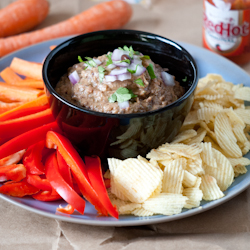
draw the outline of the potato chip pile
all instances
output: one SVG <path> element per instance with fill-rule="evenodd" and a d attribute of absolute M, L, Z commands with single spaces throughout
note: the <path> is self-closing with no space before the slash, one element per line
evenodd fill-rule
<path fill-rule="evenodd" d="M 166 143 L 150 151 L 145 158 L 140 156 L 123 160 L 108 158 L 109 169 L 104 176 L 110 179 L 111 187 L 108 191 L 112 203 L 117 206 L 120 214 L 131 214 L 137 216 L 150 216 L 156 214 L 171 215 L 181 213 L 183 208 L 189 209 L 200 206 L 201 200 L 211 201 L 224 197 L 224 192 L 233 182 L 235 177 L 248 171 L 246 166 L 250 164 L 250 160 L 244 156 L 250 149 L 250 106 L 245 106 L 244 101 L 250 101 L 250 88 L 227 82 L 219 75 L 209 74 L 198 82 L 193 105 L 179 133 L 171 143 Z"/>

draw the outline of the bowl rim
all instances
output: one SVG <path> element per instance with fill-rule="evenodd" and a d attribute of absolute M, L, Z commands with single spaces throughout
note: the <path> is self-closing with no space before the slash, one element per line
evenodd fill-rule
<path fill-rule="evenodd" d="M 152 33 L 138 30 L 120 29 L 115 29 L 113 30 L 106 30 L 90 32 L 83 34 L 77 35 L 70 38 L 56 46 L 46 57 L 43 64 L 42 71 L 42 75 L 46 88 L 49 92 L 53 96 L 64 104 L 72 108 L 85 113 L 98 116 L 112 118 L 118 118 L 122 119 L 137 118 L 156 114 L 164 112 L 173 108 L 174 107 L 178 106 L 188 98 L 194 92 L 196 87 L 198 83 L 199 73 L 198 67 L 196 62 L 192 55 L 183 47 L 176 42 L 168 38 Z M 109 32 L 138 34 L 142 34 L 148 36 L 152 36 L 156 39 L 162 42 L 166 42 L 171 45 L 178 48 L 186 54 L 190 60 L 190 63 L 194 70 L 194 77 L 193 82 L 188 90 L 182 96 L 172 103 L 163 107 L 158 109 L 145 112 L 125 114 L 119 114 L 107 113 L 95 111 L 78 106 L 70 102 L 57 93 L 50 83 L 47 75 L 47 71 L 50 60 L 62 49 L 66 47 L 71 44 L 74 40 L 84 38 L 90 36 L 99 35 L 105 33 L 109 33 Z"/>

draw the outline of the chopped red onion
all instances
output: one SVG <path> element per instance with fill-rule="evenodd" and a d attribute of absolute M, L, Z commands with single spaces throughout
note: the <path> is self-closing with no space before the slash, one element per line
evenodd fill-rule
<path fill-rule="evenodd" d="M 120 61 L 121 60 L 121 56 L 124 54 L 122 50 L 116 49 L 115 49 L 112 54 L 112 58 L 111 56 L 112 61 Z"/>
<path fill-rule="evenodd" d="M 69 79 L 73 85 L 74 85 L 80 81 L 80 78 L 76 70 L 74 71 L 68 76 L 69 78 Z"/>
<path fill-rule="evenodd" d="M 132 75 L 137 76 L 139 76 L 143 74 L 146 70 L 146 68 L 140 65 L 138 65 L 137 68 L 136 72 Z"/>
<path fill-rule="evenodd" d="M 161 74 L 163 81 L 167 86 L 174 86 L 175 84 L 175 82 L 174 77 L 170 74 L 166 72 L 162 71 Z"/>
<path fill-rule="evenodd" d="M 123 68 L 119 69 L 115 69 L 110 72 L 110 75 L 120 75 L 126 73 L 127 73 L 127 68 Z"/>
<path fill-rule="evenodd" d="M 113 69 L 116 68 L 116 65 L 112 64 L 110 64 L 106 67 L 109 69 Z"/>
<path fill-rule="evenodd" d="M 120 61 L 122 56 L 123 55 L 125 54 L 129 56 L 129 51 L 125 51 L 117 49 L 115 49 L 112 54 L 112 58 L 111 56 L 112 61 Z"/>
<path fill-rule="evenodd" d="M 129 108 L 129 101 L 125 101 L 120 103 L 118 101 L 118 104 L 120 108 L 120 109 L 124 109 Z"/>
<path fill-rule="evenodd" d="M 131 74 L 132 73 L 128 72 L 123 74 L 117 75 L 117 79 L 121 81 L 122 81 L 126 80 L 131 79 Z"/>
<path fill-rule="evenodd" d="M 98 59 L 94 59 L 93 57 L 93 61 L 98 65 L 102 64 L 102 62 Z"/>
<path fill-rule="evenodd" d="M 134 56 L 133 61 L 132 59 L 132 63 L 136 64 L 137 65 L 142 65 L 142 61 L 139 56 Z"/>
<path fill-rule="evenodd" d="M 105 77 L 106 81 L 111 82 L 112 82 L 117 80 L 117 76 L 111 75 L 105 75 Z"/>
<path fill-rule="evenodd" d="M 120 67 L 128 67 L 129 65 L 129 63 L 125 62 L 117 61 L 113 61 L 113 64 Z"/>

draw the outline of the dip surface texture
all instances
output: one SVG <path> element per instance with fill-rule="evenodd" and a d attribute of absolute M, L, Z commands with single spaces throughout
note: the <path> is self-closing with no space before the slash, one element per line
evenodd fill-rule
<path fill-rule="evenodd" d="M 61 78 L 56 87 L 57 93 L 75 105 L 91 110 L 106 113 L 120 114 L 137 113 L 141 113 L 161 108 L 175 101 L 184 94 L 184 89 L 178 82 L 174 80 L 174 77 L 168 74 L 172 80 L 169 84 L 162 77 L 162 72 L 165 72 L 160 65 L 156 64 L 148 57 L 138 56 L 134 56 L 136 63 L 130 63 L 133 62 L 133 58 L 124 56 L 120 59 L 125 59 L 129 58 L 128 69 L 132 69 L 132 71 L 124 73 L 118 71 L 126 71 L 126 67 L 122 67 L 114 64 L 114 63 L 107 65 L 111 57 L 112 53 L 109 52 L 108 55 L 103 55 L 86 62 L 81 62 L 72 66 L 65 75 Z M 121 87 L 126 89 L 133 93 L 133 97 L 123 102 L 115 101 L 111 102 L 109 98 Z M 69 79 L 69 75 L 73 73 L 75 70 L 79 77 L 78 82 L 73 85 Z M 146 68 L 150 65 L 156 78 L 152 79 L 153 78 L 150 72 Z M 93 61 L 97 63 L 96 65 L 90 67 L 89 62 L 93 65 Z M 136 70 L 141 70 L 144 72 L 141 74 Z M 125 80 L 118 80 L 119 76 L 123 78 Z M 127 55 L 127 51 L 123 51 Z M 115 73 L 117 70 L 118 74 Z"/>

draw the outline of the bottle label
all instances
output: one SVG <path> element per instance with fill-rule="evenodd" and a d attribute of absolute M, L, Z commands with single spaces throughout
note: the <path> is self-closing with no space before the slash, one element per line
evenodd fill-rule
<path fill-rule="evenodd" d="M 226 56 L 239 55 L 245 52 L 250 52 L 250 10 L 230 10 L 226 5 L 219 8 L 209 3 L 208 1 L 204 0 L 204 15 L 203 34 L 203 38 L 205 43 L 205 47 L 209 48 L 209 49 Z"/>

